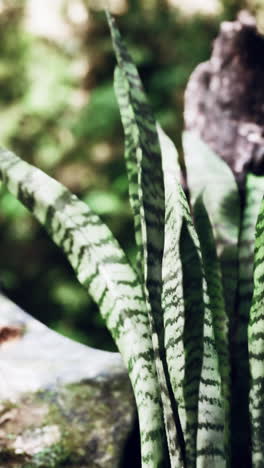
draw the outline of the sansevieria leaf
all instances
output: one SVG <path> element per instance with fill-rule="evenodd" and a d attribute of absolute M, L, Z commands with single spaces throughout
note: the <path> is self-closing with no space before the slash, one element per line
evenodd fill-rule
<path fill-rule="evenodd" d="M 63 249 L 79 280 L 87 289 L 99 306 L 102 314 L 127 366 L 133 387 L 138 410 L 141 435 L 142 466 L 147 468 L 162 467 L 166 465 L 167 451 L 164 435 L 164 429 L 160 399 L 160 391 L 157 381 L 151 337 L 143 291 L 138 279 L 119 245 L 108 228 L 88 206 L 73 195 L 62 185 L 39 170 L 25 162 L 9 151 L 0 149 L 0 177 L 12 193 L 25 204 L 45 227 L 56 244 Z"/>
<path fill-rule="evenodd" d="M 186 375 L 186 355 L 184 333 L 186 320 L 183 285 L 183 279 L 182 262 L 180 248 L 180 239 L 184 217 L 182 208 L 181 199 L 184 195 L 180 186 L 180 171 L 177 152 L 172 142 L 158 125 L 157 126 L 162 155 L 162 165 L 164 177 L 165 197 L 165 212 L 164 251 L 162 263 L 162 308 L 164 316 L 164 342 L 169 374 L 173 392 L 177 403 L 180 421 L 185 443 L 185 459 L 188 467 L 194 466 L 196 455 L 198 388 L 190 404 L 186 395 L 186 389 L 191 374 Z M 200 354 L 202 360 L 202 351 L 200 347 Z"/>
<path fill-rule="evenodd" d="M 186 360 L 185 374 L 186 378 L 186 401 L 189 401 L 193 410 L 191 426 L 193 432 L 197 430 L 196 459 L 196 466 L 207 467 L 207 466 L 224 467 L 228 465 L 228 454 L 226 448 L 226 438 L 228 433 L 226 429 L 225 404 L 225 399 L 219 364 L 218 348 L 216 342 L 212 305 L 209 294 L 211 289 L 208 288 L 199 240 L 193 225 L 188 204 L 183 195 L 182 200 L 182 207 L 184 218 L 180 241 L 180 253 L 183 270 L 183 283 L 185 307 L 185 328 L 184 333 Z"/>
<path fill-rule="evenodd" d="M 164 324 L 165 332 L 164 337 L 169 373 L 173 390 L 177 403 L 185 444 L 185 458 L 187 467 L 195 467 L 197 460 L 202 464 L 204 460 L 204 454 L 197 458 L 198 414 L 200 380 L 202 376 L 203 354 L 203 329 L 204 311 L 203 275 L 199 249 L 198 240 L 192 224 L 188 204 L 180 184 L 180 173 L 177 153 L 172 143 L 158 125 L 159 136 L 161 143 L 165 193 L 165 242 L 162 269 L 163 279 L 162 304 L 164 316 Z M 204 448 L 211 438 L 213 433 L 209 430 L 205 438 L 199 436 L 199 442 Z"/>
<path fill-rule="evenodd" d="M 211 226 L 205 223 L 204 217 L 197 209 L 197 217 L 202 221 L 205 232 L 203 237 L 198 240 L 192 221 L 188 204 L 180 183 L 180 169 L 177 152 L 172 142 L 158 125 L 158 132 L 162 154 L 162 162 L 165 191 L 165 243 L 162 269 L 163 275 L 163 297 L 162 302 L 164 317 L 165 345 L 171 382 L 177 403 L 185 444 L 186 463 L 188 467 L 210 463 L 213 454 L 208 449 L 215 439 L 215 460 L 223 464 L 228 457 L 229 427 L 230 372 L 228 361 L 227 317 L 225 311 L 223 288 L 217 289 L 221 282 L 220 266 L 214 248 L 214 242 Z M 202 388 L 210 354 L 212 361 L 211 368 L 215 389 L 210 388 L 219 404 L 219 411 L 213 411 L 212 398 L 205 403 L 206 397 L 210 391 L 208 383 Z M 207 252 L 200 251 L 199 241 L 206 241 Z M 211 327 L 204 327 L 205 313 L 211 321 Z M 198 416 L 198 406 L 203 404 L 203 415 Z M 203 256 L 209 254 L 207 264 L 203 265 Z M 209 429 L 206 435 L 203 433 L 205 424 Z M 198 452 L 195 444 L 198 437 Z M 213 421 L 217 427 L 217 430 L 213 426 Z M 205 407 L 207 413 L 205 422 Z M 218 439 L 217 431 L 221 434 Z"/>
<path fill-rule="evenodd" d="M 115 67 L 114 82 L 115 91 L 120 109 L 125 136 L 125 155 L 129 186 L 129 198 L 133 213 L 135 230 L 135 235 L 138 252 L 137 257 L 138 269 L 138 273 L 142 281 L 144 276 L 144 261 L 143 244 L 141 226 L 140 203 L 139 197 L 138 174 L 137 145 L 137 137 L 134 135 L 133 130 L 136 126 L 134 110 L 130 102 L 129 91 L 129 83 L 122 69 L 118 66 Z"/>
<path fill-rule="evenodd" d="M 188 466 L 195 466 L 196 460 L 196 443 L 198 423 L 198 410 L 199 388 L 202 369 L 203 341 L 203 326 L 204 302 L 202 276 L 202 269 L 199 257 L 196 251 L 197 243 L 192 241 L 193 227 L 190 234 L 187 228 L 182 240 L 183 245 L 187 244 L 185 238 L 190 237 L 198 267 L 194 268 L 188 261 L 180 250 L 179 242 L 182 231 L 182 221 L 185 217 L 187 204 L 182 190 L 179 185 L 180 175 L 177 153 L 173 144 L 158 125 L 157 127 L 162 156 L 165 191 L 165 242 L 162 268 L 163 282 L 162 307 L 164 315 L 164 340 L 169 373 L 170 378 L 177 405 L 185 443 L 185 453 Z M 136 233 L 139 249 L 142 245 L 142 222 L 140 216 L 139 183 L 137 176 L 140 172 L 137 149 L 140 145 L 140 129 L 147 143 L 151 133 L 139 127 L 139 139 L 135 138 L 137 122 L 136 116 L 140 113 L 141 104 L 145 104 L 143 112 L 144 119 L 149 113 L 143 93 L 141 83 L 130 59 L 129 80 L 125 75 L 121 68 L 117 67 L 115 74 L 115 86 L 126 136 L 126 155 L 128 171 L 130 175 L 130 197 L 135 216 Z M 229 368 L 227 364 L 227 347 L 223 346 L 227 341 L 227 333 L 221 332 L 226 325 L 226 316 L 219 327 L 218 342 L 224 356 L 222 368 L 223 381 L 220 390 L 217 356 L 213 356 L 218 387 L 220 407 L 223 399 L 226 410 L 226 423 L 224 424 L 222 411 L 220 409 L 220 419 L 226 434 L 225 441 L 226 447 L 228 428 Z M 182 261 L 187 272 L 191 267 L 196 273 L 190 277 L 196 280 L 196 288 L 200 297 L 200 314 L 197 313 L 197 298 L 189 300 L 184 298 L 182 276 Z M 203 424 L 210 426 L 210 417 L 205 423 L 200 421 L 199 432 L 200 460 L 208 460 L 208 446 L 212 445 L 212 430 L 205 435 L 200 436 Z M 221 456 L 225 458 L 224 443 L 219 450 L 219 440 L 215 445 Z M 141 99 L 137 102 L 137 96 L 142 91 Z M 221 313 L 225 316 L 224 302 L 222 308 Z M 188 212 L 186 226 L 190 221 L 190 216 Z M 218 420 L 216 414 L 212 412 L 212 418 Z M 200 405 L 204 397 L 201 391 Z M 197 328 L 192 326 L 196 320 Z M 207 409 L 207 418 L 211 410 Z M 184 357 L 187 352 L 187 363 Z M 184 307 L 188 308 L 184 315 Z M 187 249 L 189 255 L 190 244 Z M 184 211 L 181 202 L 185 205 Z M 127 55 L 123 60 L 127 60 Z"/>
<path fill-rule="evenodd" d="M 252 433 L 252 459 L 254 468 L 260 468 L 264 466 L 263 456 L 264 452 L 264 407 L 263 403 L 264 387 L 264 198 L 263 198 L 256 226 L 255 254 L 254 265 L 254 289 L 253 300 L 250 312 L 249 328 L 248 333 L 248 340 L 251 381 L 250 392 L 250 410 Z"/>
<path fill-rule="evenodd" d="M 245 209 L 244 207 L 239 242 L 239 291 L 238 326 L 236 336 L 237 341 L 242 343 L 241 345 L 247 342 L 247 333 L 244 332 L 245 326 L 247 327 L 249 318 L 249 314 L 253 293 L 253 271 L 254 259 L 255 231 L 256 223 L 264 192 L 264 177 L 252 174 L 248 174 L 246 179 L 245 196 Z"/>
<path fill-rule="evenodd" d="M 162 399 L 171 466 L 176 467 L 183 466 L 183 444 L 177 410 L 170 384 L 164 350 L 164 329 L 161 304 L 162 280 L 162 260 L 164 244 L 165 200 L 160 146 L 155 121 L 146 98 L 141 81 L 136 68 L 125 46 L 112 16 L 108 12 L 107 15 L 119 68 L 115 72 L 116 83 L 115 88 L 119 105 L 126 138 L 125 149 L 130 185 L 130 195 L 131 205 L 135 215 L 136 240 L 139 248 L 139 269 L 141 269 L 145 287 L 145 295 L 152 335 L 153 346 Z"/>
<path fill-rule="evenodd" d="M 228 466 L 230 377 L 228 358 L 227 319 L 221 282 L 220 266 L 216 254 L 211 226 L 205 222 L 204 214 L 197 210 L 197 217 L 203 224 L 206 233 L 198 239 L 192 221 L 188 204 L 180 183 L 180 171 L 177 152 L 172 142 L 158 125 L 158 132 L 161 145 L 165 192 L 165 243 L 163 261 L 163 305 L 166 353 L 172 387 L 177 401 L 181 424 L 185 441 L 186 466 L 205 466 L 213 461 Z M 206 241 L 205 251 L 200 245 L 199 241 Z M 207 379 L 209 365 L 211 370 L 210 383 Z M 213 408 L 217 400 L 219 409 Z M 208 254 L 206 265 L 203 257 Z"/>
<path fill-rule="evenodd" d="M 188 205 L 179 183 L 179 171 L 176 151 L 158 126 L 159 140 L 157 138 L 156 124 L 147 103 L 137 71 L 130 58 L 112 21 L 110 21 L 119 66 L 121 70 L 116 72 L 116 88 L 127 141 L 126 147 L 127 157 L 134 168 L 133 174 L 138 174 L 138 179 L 133 178 L 132 197 L 132 208 L 138 207 L 140 223 L 135 225 L 141 228 L 139 238 L 143 243 L 143 263 L 145 267 L 146 295 L 151 306 L 150 317 L 154 331 L 153 336 L 154 351 L 158 350 L 162 359 L 164 342 L 169 374 L 166 376 L 166 361 L 156 360 L 162 392 L 165 381 L 171 399 L 170 384 L 176 400 L 185 443 L 187 465 L 194 466 L 196 454 L 201 467 L 213 461 L 225 463 L 224 422 L 223 399 L 213 327 L 211 310 L 208 306 L 208 299 L 198 239 L 192 224 Z M 179 460 L 174 456 L 173 433 L 169 430 L 170 426 L 168 399 L 164 390 L 163 401 L 172 466 L 179 466 Z M 182 286 L 177 283 L 182 277 L 176 277 L 182 267 L 194 289 L 182 291 Z M 187 323 L 190 318 L 196 320 L 198 301 L 200 313 L 200 328 L 187 328 Z M 190 365 L 187 371 L 184 362 L 184 344 Z M 164 312 L 164 323 L 160 320 Z M 159 266 L 162 258 L 162 272 Z M 179 262 L 180 254 L 184 259 Z M 162 303 L 159 299 L 162 291 Z M 183 252 L 179 250 L 182 243 Z M 194 252 L 194 256 L 190 253 L 190 249 Z M 214 402 L 218 402 L 216 410 Z M 194 377 L 189 371 L 194 371 Z M 194 274 L 188 275 L 192 270 Z"/>
<path fill-rule="evenodd" d="M 202 192 L 204 201 L 213 229 L 217 245 L 217 252 L 220 259 L 224 288 L 224 293 L 227 313 L 231 316 L 234 310 L 238 278 L 238 244 L 240 221 L 240 200 L 237 185 L 233 173 L 226 163 L 211 150 L 200 138 L 194 131 L 185 131 L 183 135 L 183 142 L 188 183 L 190 190 L 192 206 L 198 197 Z"/>
<path fill-rule="evenodd" d="M 192 327 L 187 330 L 190 307 L 185 300 L 184 294 L 186 293 L 184 280 L 185 266 L 185 255 L 181 248 L 182 232 L 184 239 L 184 246 L 189 235 L 187 228 L 183 234 L 183 223 L 186 222 L 182 208 L 182 203 L 185 198 L 179 183 L 177 154 L 168 148 L 162 154 L 165 190 L 166 211 L 165 222 L 165 242 L 162 269 L 163 288 L 162 295 L 162 304 L 164 316 L 164 339 L 169 372 L 173 391 L 176 399 L 185 443 L 185 456 L 187 467 L 194 467 L 196 462 L 196 446 L 198 415 L 199 381 L 200 381 L 203 349 L 202 343 L 203 327 L 200 321 L 201 327 L 197 331 L 197 309 L 193 317 Z M 196 351 L 191 357 L 191 339 L 187 338 L 187 334 L 191 334 L 193 330 L 196 335 L 192 345 L 196 347 Z M 187 249 L 187 256 L 191 253 L 188 244 Z M 200 367 L 197 362 L 197 356 L 200 356 Z M 192 365 L 193 357 L 195 361 L 195 366 Z M 194 269 L 192 263 L 190 271 Z"/>
<path fill-rule="evenodd" d="M 218 357 L 218 362 L 221 379 L 221 383 L 222 393 L 225 411 L 225 440 L 227 457 L 230 457 L 230 409 L 231 387 L 231 372 L 230 363 L 229 342 L 228 338 L 229 328 L 228 318 L 226 313 L 222 281 L 222 277 L 219 260 L 217 256 L 212 226 L 207 212 L 202 194 L 197 198 L 193 209 L 194 221 L 200 244 L 204 270 L 207 284 L 210 309 L 212 313 L 212 318 L 216 348 Z"/>
<path fill-rule="evenodd" d="M 240 464 L 246 460 L 250 460 L 250 455 L 249 451 L 250 443 L 249 392 L 250 380 L 249 359 L 248 352 L 248 330 L 249 316 L 253 293 L 253 269 L 254 261 L 255 231 L 256 223 L 264 191 L 264 177 L 248 174 L 246 179 L 245 190 L 245 201 L 239 239 L 239 281 L 237 306 L 232 333 L 232 355 L 234 363 L 234 376 L 233 380 L 234 394 L 232 403 L 233 421 L 232 433 L 233 437 L 232 446 L 234 454 L 234 463 Z"/>
<path fill-rule="evenodd" d="M 180 182 L 180 171 L 177 152 L 172 142 L 158 125 L 158 132 L 161 145 L 165 192 L 165 243 L 163 261 L 163 292 L 162 301 L 165 329 L 165 345 L 170 377 L 177 404 L 185 442 L 185 453 L 187 467 L 211 463 L 212 458 L 223 464 L 228 459 L 229 425 L 230 370 L 228 365 L 227 322 L 222 288 L 216 291 L 221 279 L 220 266 L 216 256 L 212 231 L 202 219 L 205 230 L 208 258 L 208 263 L 203 265 L 204 250 L 200 251 L 199 241 L 193 225 L 188 204 Z M 205 383 L 208 363 L 211 367 L 211 381 Z M 218 411 L 213 410 L 213 401 L 218 401 Z M 215 452 L 213 456 L 209 449 L 213 444 L 214 440 Z M 207 433 L 203 432 L 205 425 L 208 429 Z M 215 276 L 208 279 L 209 274 Z M 203 408 L 199 416 L 199 408 Z M 213 398 L 207 398 L 210 393 Z"/>
<path fill-rule="evenodd" d="M 188 182 L 196 227 L 201 245 L 203 262 L 208 289 L 209 301 L 212 317 L 221 381 L 221 387 L 225 412 L 225 444 L 227 461 L 231 455 L 230 450 L 230 409 L 231 387 L 231 370 L 229 348 L 229 335 L 230 331 L 229 318 L 233 320 L 236 297 L 238 276 L 238 243 L 240 216 L 240 203 L 237 185 L 234 177 L 230 169 L 198 136 L 195 132 L 184 132 L 183 141 Z M 216 241 L 217 252 L 214 245 Z"/>
<path fill-rule="evenodd" d="M 177 317 L 178 325 L 176 331 L 182 335 L 184 326 L 180 321 L 184 321 L 183 312 L 183 294 L 176 289 L 181 287 L 179 249 L 178 245 L 181 228 L 181 213 L 180 206 L 175 207 L 175 212 L 178 217 L 178 221 L 174 226 L 174 230 L 176 234 L 175 244 L 174 249 L 170 243 L 174 241 L 170 236 L 171 231 L 168 217 L 165 213 L 165 247 L 163 260 L 162 275 L 170 274 L 166 265 L 167 261 L 173 263 L 174 273 L 175 273 L 177 253 L 178 251 L 179 272 L 178 270 L 177 284 L 171 284 L 172 278 L 161 278 L 164 285 L 162 299 L 162 305 L 164 312 L 164 339 L 169 373 L 177 404 L 181 426 L 183 433 L 185 439 L 191 440 L 195 448 L 195 441 L 190 431 L 186 432 L 186 422 L 185 405 L 183 395 L 184 361 L 184 356 L 183 341 L 178 339 L 175 333 L 175 327 L 171 324 L 176 321 L 172 315 L 176 309 L 167 302 L 171 300 L 170 296 L 180 296 L 177 305 L 178 319 Z M 125 134 L 125 150 L 129 180 L 130 198 L 132 207 L 134 214 L 137 242 L 139 249 L 143 248 L 141 232 L 141 227 L 138 172 L 137 149 L 140 143 L 136 138 L 132 128 L 136 125 L 134 111 L 130 103 L 130 98 L 131 90 L 135 85 L 128 82 L 125 78 L 122 69 L 117 67 L 115 73 L 115 88 L 120 108 Z M 171 193 L 166 191 L 166 187 L 172 187 L 177 199 L 177 191 L 175 188 L 179 182 L 179 169 L 177 159 L 177 153 L 173 144 L 160 127 L 157 127 L 160 146 L 167 168 L 166 172 L 167 176 L 172 178 L 171 183 L 165 178 L 165 196 L 166 212 L 170 209 L 171 203 L 175 202 L 175 198 L 170 202 Z M 175 347 L 172 343 L 177 342 L 177 351 L 175 355 Z M 171 254 L 173 249 L 173 257 Z"/>

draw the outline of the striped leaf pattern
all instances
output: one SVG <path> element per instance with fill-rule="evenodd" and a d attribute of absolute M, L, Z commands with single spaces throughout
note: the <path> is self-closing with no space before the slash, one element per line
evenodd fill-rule
<path fill-rule="evenodd" d="M 235 180 L 230 170 L 198 137 L 194 132 L 184 132 L 183 141 L 185 160 L 196 229 L 199 237 L 204 270 L 207 286 L 208 304 L 205 296 L 205 302 L 210 310 L 217 355 L 217 360 L 221 377 L 221 393 L 225 416 L 224 415 L 225 455 L 228 464 L 230 440 L 230 404 L 231 382 L 228 338 L 229 334 L 229 324 L 228 315 L 232 315 L 235 302 L 237 283 L 237 268 L 239 217 L 239 198 Z M 214 246 L 215 241 L 217 246 L 217 253 Z"/>
<path fill-rule="evenodd" d="M 185 442 L 185 450 L 186 466 L 195 467 L 196 463 L 202 465 L 217 459 L 224 463 L 226 455 L 223 439 L 224 430 L 229 426 L 224 423 L 223 401 L 227 395 L 222 395 L 222 388 L 218 367 L 218 362 L 212 323 L 208 328 L 204 327 L 204 315 L 208 314 L 208 320 L 211 320 L 211 310 L 205 305 L 208 301 L 206 280 L 205 282 L 199 242 L 191 219 L 189 207 L 184 193 L 179 183 L 180 175 L 177 153 L 172 143 L 158 125 L 158 131 L 161 144 L 165 191 L 165 243 L 162 270 L 163 274 L 163 307 L 165 335 L 165 345 L 170 377 L 177 404 Z M 201 388 L 210 364 L 211 378 L 211 390 L 206 380 L 206 390 Z M 203 407 L 204 414 L 198 416 L 198 406 Z M 213 409 L 212 401 L 218 401 L 218 410 Z M 215 400 L 207 398 L 209 392 L 215 395 Z M 208 336 L 208 343 L 204 343 L 204 336 Z M 205 436 L 204 432 L 204 426 L 208 428 Z M 213 428 L 214 423 L 217 427 L 217 431 Z M 196 439 L 199 443 L 197 451 Z M 209 354 L 211 359 L 209 364 Z"/>
<path fill-rule="evenodd" d="M 239 243 L 239 312 L 237 340 L 242 344 L 247 342 L 247 335 L 244 331 L 248 324 L 249 314 L 253 293 L 253 273 L 254 255 L 255 233 L 255 227 L 264 191 L 264 177 L 248 174 L 246 181 L 246 199 L 241 228 Z"/>
<path fill-rule="evenodd" d="M 187 202 L 178 182 L 179 170 L 175 148 L 158 126 L 158 133 L 161 149 L 161 157 L 154 120 L 148 106 L 137 71 L 132 62 L 111 19 L 110 20 L 113 40 L 120 69 L 116 74 L 118 81 L 116 85 L 119 104 L 127 138 L 126 148 L 127 156 L 134 168 L 134 173 L 138 172 L 138 196 L 133 178 L 132 197 L 132 209 L 139 203 L 139 218 L 141 222 L 141 238 L 143 245 L 146 287 L 146 296 L 151 305 L 150 320 L 154 329 L 153 340 L 154 353 L 159 350 L 162 358 L 164 342 L 169 372 L 166 376 L 166 362 L 157 359 L 157 368 L 162 390 L 166 393 L 161 365 L 164 365 L 167 389 L 170 395 L 170 384 L 176 399 L 181 426 L 187 449 L 186 457 L 190 466 L 195 466 L 196 435 L 198 463 L 202 466 L 212 462 L 225 462 L 225 451 L 223 439 L 224 427 L 224 419 L 220 377 L 211 315 L 203 272 L 198 239 L 193 227 Z M 187 305 L 186 315 L 194 319 L 198 302 L 194 292 L 198 288 L 201 325 L 199 332 L 194 328 L 187 329 L 183 317 L 183 308 Z M 186 271 L 186 277 L 191 277 L 191 285 L 196 284 L 191 294 L 187 287 L 185 299 L 182 289 L 181 277 L 177 276 L 181 269 Z M 172 466 L 179 466 L 179 461 L 173 455 L 174 450 L 167 422 L 167 432 Z M 187 351 L 189 361 L 196 376 L 186 371 L 184 360 L 184 344 Z M 181 235 L 186 255 L 180 264 L 180 239 Z M 163 398 L 165 422 L 168 414 L 167 406 L 168 399 Z M 194 253 L 194 259 L 189 253 L 191 247 Z M 165 238 L 163 241 L 164 229 L 164 214 L 165 216 Z M 182 220 L 185 224 L 185 233 L 182 228 Z M 162 305 L 159 299 L 162 291 Z M 161 322 L 163 309 L 164 323 Z M 200 363 L 200 370 L 197 364 L 197 359 Z M 190 270 L 196 273 L 189 275 Z M 165 194 L 163 185 L 164 176 Z M 162 272 L 160 268 L 162 259 Z M 163 280 L 163 291 L 161 287 Z"/>
<path fill-rule="evenodd" d="M 250 461 L 250 428 L 249 405 L 249 393 L 250 377 L 248 347 L 248 329 L 249 315 L 253 293 L 253 275 L 255 232 L 256 223 L 264 191 L 264 177 L 248 174 L 246 181 L 245 192 L 245 204 L 240 232 L 239 247 L 239 274 L 238 307 L 236 313 L 232 334 L 233 338 L 232 351 L 234 373 L 233 386 L 234 392 L 232 409 L 233 417 L 233 428 L 232 426 L 233 439 L 232 443 L 234 455 L 234 463 L 240 464 L 246 460 Z"/>
<path fill-rule="evenodd" d="M 225 464 L 226 452 L 223 435 L 228 425 L 224 423 L 223 402 L 228 395 L 221 394 L 226 390 L 225 384 L 221 384 L 220 376 L 218 370 L 219 365 L 213 328 L 211 309 L 212 303 L 207 306 L 208 300 L 207 287 L 203 268 L 199 242 L 191 219 L 189 207 L 184 193 L 179 183 L 180 175 L 177 153 L 172 143 L 158 125 L 158 131 L 161 145 L 165 192 L 165 241 L 162 270 L 163 276 L 163 288 L 162 301 L 164 320 L 166 354 L 171 382 L 177 403 L 185 442 L 185 452 L 186 466 L 192 467 L 215 463 Z M 219 319 L 218 323 L 220 336 L 223 326 Z M 208 328 L 204 320 L 205 314 L 208 318 Z M 228 380 L 225 368 L 222 375 Z M 223 338 L 224 331 L 219 342 L 221 347 Z M 207 378 L 210 367 L 210 384 Z M 213 407 L 217 400 L 218 408 Z M 199 405 L 202 411 L 198 416 Z M 222 346 L 222 355 L 226 352 Z M 224 301 L 222 295 L 222 304 L 224 308 Z M 213 397 L 208 399 L 208 394 Z M 228 403 L 226 410 L 228 414 Z M 198 444 L 196 448 L 196 439 Z"/>
<path fill-rule="evenodd" d="M 180 421 L 185 443 L 185 457 L 187 462 L 187 466 L 191 466 L 195 459 L 196 439 L 196 432 L 191 430 L 190 418 L 192 420 L 192 410 L 187 411 L 185 394 L 186 364 L 184 342 L 184 333 L 185 317 L 183 287 L 183 276 L 180 252 L 180 237 L 182 228 L 183 218 L 181 206 L 181 198 L 183 195 L 179 184 L 180 176 L 180 172 L 177 152 L 173 144 L 158 124 L 157 126 L 162 155 L 162 162 L 164 178 L 165 194 L 165 228 L 164 251 L 162 262 L 162 280 L 163 284 L 162 295 L 162 308 L 164 319 L 164 341 L 169 374 L 173 392 L 177 403 Z M 196 404 L 198 399 L 198 391 L 196 397 Z"/>
<path fill-rule="evenodd" d="M 264 387 L 264 198 L 263 198 L 256 226 L 255 254 L 254 265 L 254 287 L 253 300 L 250 312 L 249 328 L 248 332 L 249 348 L 249 355 L 251 379 L 250 398 L 250 409 L 252 432 L 252 459 L 254 468 L 260 468 L 264 466 L 264 436 L 264 407 L 263 403 Z"/>
<path fill-rule="evenodd" d="M 176 151 L 168 137 L 164 138 L 161 130 L 158 126 L 162 150 L 162 156 L 165 190 L 166 213 L 165 226 L 165 244 L 163 260 L 163 307 L 165 330 L 165 345 L 170 377 L 177 404 L 185 442 L 186 467 L 195 467 L 196 463 L 202 466 L 216 458 L 223 460 L 225 456 L 223 439 L 224 425 L 220 379 L 214 340 L 212 332 L 212 325 L 204 329 L 204 317 L 207 313 L 210 321 L 211 312 L 205 305 L 207 297 L 199 242 L 192 223 L 189 207 L 183 191 L 179 183 L 180 175 L 177 155 Z M 216 412 L 212 407 L 212 401 L 218 401 L 219 406 Z M 211 376 L 210 385 L 207 379 L 208 365 L 210 366 Z M 213 394 L 216 399 L 209 401 L 208 393 Z M 212 426 L 216 423 L 220 438 Z M 204 410 L 198 417 L 198 406 Z M 208 336 L 208 342 L 204 343 L 204 335 Z M 222 425 L 223 432 L 219 431 Z M 204 427 L 208 429 L 205 434 Z M 202 388 L 205 383 L 206 389 Z M 203 352 L 205 354 L 203 363 Z"/>
<path fill-rule="evenodd" d="M 143 280 L 144 267 L 143 262 L 144 255 L 141 229 L 140 206 L 138 188 L 138 163 L 136 155 L 137 151 L 137 141 L 138 137 L 131 130 L 132 128 L 136 128 L 136 124 L 133 107 L 131 105 L 129 97 L 129 83 L 124 74 L 123 70 L 118 65 L 115 69 L 114 84 L 115 91 L 121 112 L 121 117 L 125 135 L 125 155 L 129 186 L 129 197 L 134 217 L 134 221 L 136 242 L 138 249 L 137 261 L 138 265 L 138 270 L 141 280 Z"/>
<path fill-rule="evenodd" d="M 200 243 L 203 263 L 208 290 L 209 301 L 209 305 L 212 312 L 212 317 L 214 333 L 218 358 L 218 362 L 221 379 L 222 394 L 224 403 L 225 413 L 225 442 L 227 455 L 230 456 L 230 408 L 231 386 L 231 375 L 228 336 L 229 322 L 226 312 L 222 282 L 222 277 L 219 260 L 217 255 L 212 226 L 206 209 L 202 193 L 196 200 L 193 210 L 195 227 Z"/>
<path fill-rule="evenodd" d="M 220 259 L 223 280 L 226 309 L 228 314 L 232 315 L 234 309 L 238 278 L 238 242 L 240 222 L 240 202 L 238 190 L 236 182 L 231 170 L 224 161 L 219 158 L 198 136 L 195 132 L 186 131 L 183 135 L 183 142 L 185 158 L 185 162 L 188 176 L 188 185 L 190 189 L 192 206 L 200 194 L 203 193 L 204 200 L 209 217 L 212 225 L 217 246 L 217 252 Z"/>
<path fill-rule="evenodd" d="M 104 319 L 122 355 L 124 362 L 128 369 L 134 391 L 138 409 L 141 435 L 142 467 L 166 467 L 167 453 L 160 398 L 160 392 L 157 382 L 153 351 L 143 291 L 135 273 L 129 264 L 123 252 L 107 227 L 88 207 L 59 183 L 25 162 L 9 151 L 0 149 L 0 176 L 10 191 L 28 207 L 48 231 L 55 243 L 63 249 L 79 280 L 87 289 L 99 306 Z"/>
<path fill-rule="evenodd" d="M 193 431 L 197 429 L 196 456 L 196 466 L 202 467 L 213 466 L 225 467 L 227 463 L 226 442 L 224 437 L 226 433 L 225 408 L 223 389 L 219 367 L 219 361 L 213 324 L 213 312 L 210 306 L 209 292 L 205 274 L 199 240 L 193 225 L 188 204 L 186 199 L 183 195 L 181 198 L 184 221 L 180 240 L 181 258 L 183 269 L 183 287 L 185 291 L 185 331 L 186 363 L 186 394 L 190 402 L 195 405 L 192 417 Z"/>
<path fill-rule="evenodd" d="M 153 346 L 162 399 L 171 466 L 175 467 L 182 466 L 183 448 L 181 429 L 176 405 L 171 388 L 165 356 L 164 343 L 164 327 L 161 309 L 162 281 L 162 261 L 164 245 L 165 199 L 160 145 L 155 121 L 147 101 L 140 78 L 131 58 L 122 40 L 113 18 L 108 12 L 107 15 L 118 64 L 115 74 L 115 88 L 119 105 L 126 138 L 125 152 L 130 183 L 130 198 L 135 217 L 136 239 L 139 249 L 139 263 L 142 267 L 145 289 L 145 294 L 152 334 Z"/>

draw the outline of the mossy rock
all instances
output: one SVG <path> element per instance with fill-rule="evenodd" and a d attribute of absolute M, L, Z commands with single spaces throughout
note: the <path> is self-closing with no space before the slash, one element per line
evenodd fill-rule
<path fill-rule="evenodd" d="M 4 378 L 3 383 L 0 387 L 0 468 L 100 468 L 122 467 L 124 455 L 124 449 L 135 422 L 135 407 L 133 395 L 127 373 L 118 354 L 95 350 L 65 338 L 52 331 L 25 313 L 4 297 L 0 295 L 1 321 L 0 325 L 1 367 Z"/>

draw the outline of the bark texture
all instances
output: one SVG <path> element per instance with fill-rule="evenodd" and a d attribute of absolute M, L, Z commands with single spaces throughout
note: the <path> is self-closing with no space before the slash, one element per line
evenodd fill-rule
<path fill-rule="evenodd" d="M 234 172 L 240 185 L 242 184 L 246 171 L 264 175 L 264 37 L 257 32 L 255 19 L 244 10 L 238 17 L 237 21 L 222 23 L 219 34 L 214 43 L 212 54 L 210 60 L 199 65 L 192 74 L 187 87 L 185 97 L 185 125 L 187 130 L 196 130 L 204 141 L 221 157 L 228 163 Z"/>
<path fill-rule="evenodd" d="M 133 395 L 129 380 L 119 354 L 101 351 L 84 346 L 59 335 L 25 313 L 5 297 L 0 294 L 0 468 L 58 468 L 62 467 L 83 468 L 111 468 L 123 466 L 122 458 L 125 444 L 133 426 L 135 415 L 135 408 Z"/>

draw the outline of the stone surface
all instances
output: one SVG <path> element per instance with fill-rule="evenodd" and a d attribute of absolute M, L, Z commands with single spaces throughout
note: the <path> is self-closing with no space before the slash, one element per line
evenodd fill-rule
<path fill-rule="evenodd" d="M 135 421 L 135 408 L 133 395 L 128 377 L 119 354 L 106 352 L 90 348 L 63 337 L 52 331 L 20 309 L 5 297 L 0 294 L 0 468 L 58 468 L 62 467 L 85 468 L 108 468 L 121 467 L 124 447 Z"/>
<path fill-rule="evenodd" d="M 188 130 L 196 130 L 205 142 L 231 166 L 239 183 L 243 183 L 245 173 L 249 171 L 259 174 L 264 174 L 264 86 L 264 37 L 258 33 L 254 18 L 244 11 L 240 13 L 237 21 L 222 23 L 219 34 L 215 42 L 210 60 L 199 65 L 192 74 L 185 93 L 185 125 Z"/>

